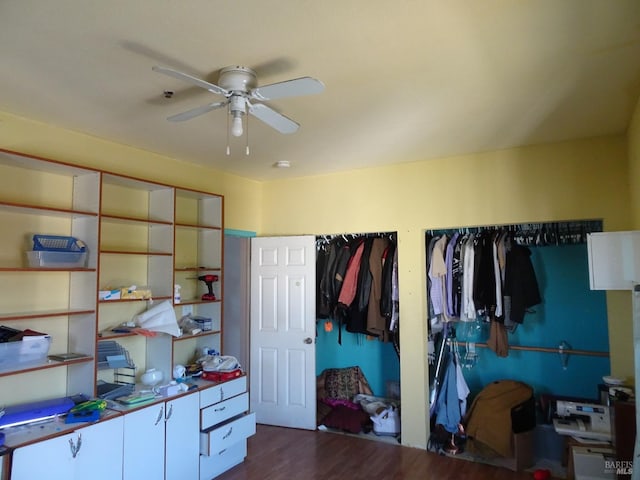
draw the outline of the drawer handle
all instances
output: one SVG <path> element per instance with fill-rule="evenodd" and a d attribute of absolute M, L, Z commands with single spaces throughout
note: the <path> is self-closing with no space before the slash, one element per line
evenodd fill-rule
<path fill-rule="evenodd" d="M 226 408 L 226 406 L 221 406 L 223 407 L 214 409 L 215 412 L 224 411 Z"/>
<path fill-rule="evenodd" d="M 219 450 L 218 455 L 223 455 L 226 451 L 228 449 L 224 449 L 220 451 Z"/>
<path fill-rule="evenodd" d="M 232 433 L 233 427 L 230 427 L 228 432 L 223 436 L 223 440 L 228 438 Z"/>

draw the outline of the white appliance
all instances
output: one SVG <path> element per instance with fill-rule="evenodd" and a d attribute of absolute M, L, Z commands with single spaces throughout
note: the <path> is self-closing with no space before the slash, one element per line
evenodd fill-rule
<path fill-rule="evenodd" d="M 555 418 L 553 421 L 556 432 L 562 435 L 568 435 L 598 441 L 611 441 L 611 420 L 609 407 L 602 405 L 579 402 L 563 401 L 557 401 L 557 415 L 562 418 Z"/>

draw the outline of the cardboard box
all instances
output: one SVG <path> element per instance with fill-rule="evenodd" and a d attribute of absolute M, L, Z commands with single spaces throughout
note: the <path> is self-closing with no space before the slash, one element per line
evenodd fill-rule
<path fill-rule="evenodd" d="M 99 293 L 99 300 L 117 300 L 121 298 L 121 290 L 119 289 L 114 289 L 110 290 L 100 290 Z"/>
<path fill-rule="evenodd" d="M 152 294 L 150 289 L 145 287 L 139 287 L 133 288 L 130 287 L 126 288 L 121 288 L 121 299 L 152 299 Z"/>
<path fill-rule="evenodd" d="M 574 475 L 575 480 L 604 480 L 616 478 L 616 470 L 608 467 L 607 463 L 611 465 L 615 464 L 615 454 L 613 448 L 605 446 L 600 447 L 590 446 L 572 446 L 572 452 Z"/>
<path fill-rule="evenodd" d="M 534 429 L 528 431 L 515 434 L 512 435 L 513 448 L 514 456 L 510 458 L 506 457 L 493 457 L 489 463 L 509 469 L 513 471 L 523 471 L 530 467 L 534 464 Z"/>

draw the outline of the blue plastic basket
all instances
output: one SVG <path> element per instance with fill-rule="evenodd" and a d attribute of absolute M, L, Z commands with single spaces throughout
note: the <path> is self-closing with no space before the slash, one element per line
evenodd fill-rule
<path fill-rule="evenodd" d="M 69 236 L 43 235 L 37 234 L 33 236 L 33 251 L 40 251 L 71 252 L 86 252 L 86 246 L 84 242 L 73 237 Z"/>

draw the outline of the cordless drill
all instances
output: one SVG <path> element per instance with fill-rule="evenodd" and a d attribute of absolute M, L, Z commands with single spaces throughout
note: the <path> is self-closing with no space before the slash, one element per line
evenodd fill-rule
<path fill-rule="evenodd" d="M 213 292 L 213 282 L 217 282 L 219 278 L 218 275 L 210 274 L 202 275 L 197 277 L 197 279 L 202 281 L 207 285 L 208 293 L 203 294 L 201 298 L 204 301 L 215 301 L 216 299 L 215 295 Z"/>

